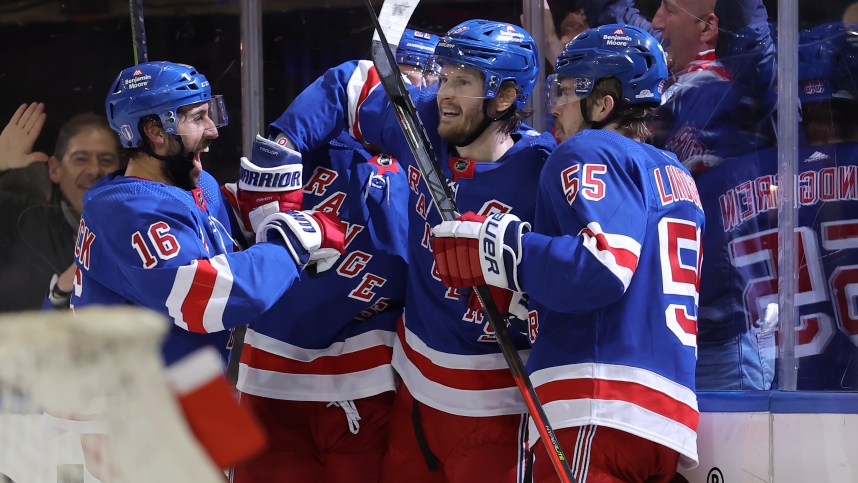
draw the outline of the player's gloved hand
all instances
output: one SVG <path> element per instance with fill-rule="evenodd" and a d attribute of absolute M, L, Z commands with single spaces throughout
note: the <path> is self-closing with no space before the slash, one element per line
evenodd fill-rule
<path fill-rule="evenodd" d="M 298 266 L 302 268 L 312 264 L 317 272 L 322 272 L 330 268 L 344 251 L 344 241 L 345 235 L 343 225 L 335 214 L 312 211 L 286 211 L 269 215 L 262 221 L 259 229 L 256 233 L 256 242 L 271 242 L 283 244 L 289 251 Z"/>
<path fill-rule="evenodd" d="M 524 321 L 528 320 L 528 303 L 529 299 L 527 294 L 523 292 L 518 292 L 489 285 L 488 287 L 496 306 L 501 314 L 508 317 L 514 317 Z M 469 308 L 477 310 L 483 310 L 483 306 L 476 293 L 471 287 L 466 289 L 459 289 L 461 297 Z"/>
<path fill-rule="evenodd" d="M 241 158 L 239 179 L 234 193 L 240 215 L 246 230 L 256 232 L 264 219 L 271 214 L 291 210 L 300 210 L 303 197 L 302 188 L 302 158 L 300 153 L 280 144 L 257 135 L 252 147 L 252 161 L 245 157 Z"/>
<path fill-rule="evenodd" d="M 514 215 L 499 213 L 486 217 L 469 212 L 452 221 L 443 222 L 432 229 L 432 247 L 436 263 L 436 269 L 443 284 L 455 288 L 462 288 L 480 285 L 488 285 L 522 292 L 517 276 L 517 266 L 521 259 L 521 236 L 530 230 L 530 225 Z"/>

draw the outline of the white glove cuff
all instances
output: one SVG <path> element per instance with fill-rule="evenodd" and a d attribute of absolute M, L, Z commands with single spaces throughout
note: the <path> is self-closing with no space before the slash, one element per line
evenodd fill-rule
<path fill-rule="evenodd" d="M 264 192 L 276 192 L 291 191 L 302 188 L 302 167 L 300 153 L 290 150 L 297 158 L 297 162 L 292 164 L 285 164 L 277 167 L 265 168 L 256 165 L 246 157 L 241 157 L 240 168 L 240 175 L 238 183 L 238 188 L 245 191 Z"/>
<path fill-rule="evenodd" d="M 523 222 L 516 216 L 511 214 L 497 213 L 488 217 L 480 227 L 479 242 L 479 257 L 483 274 L 486 284 L 519 292 L 523 291 L 518 281 L 517 266 L 521 259 L 521 237 L 524 232 L 530 230 L 530 223 Z M 507 230 L 513 230 L 516 232 L 507 234 Z"/>

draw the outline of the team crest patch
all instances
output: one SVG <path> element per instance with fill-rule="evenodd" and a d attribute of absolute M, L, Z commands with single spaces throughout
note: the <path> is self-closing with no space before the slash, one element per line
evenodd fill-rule
<path fill-rule="evenodd" d="M 192 190 L 192 195 L 197 206 L 203 210 L 203 211 L 207 211 L 206 201 L 205 197 L 201 188 L 198 187 Z"/>
<path fill-rule="evenodd" d="M 395 173 L 399 172 L 399 166 L 395 158 L 388 154 L 383 153 L 372 157 L 367 161 L 377 167 L 377 174 L 382 175 L 388 171 Z"/>
<path fill-rule="evenodd" d="M 453 174 L 453 180 L 454 182 L 461 178 L 473 178 L 475 169 L 475 162 L 464 158 L 452 157 L 449 161 L 449 166 Z"/>

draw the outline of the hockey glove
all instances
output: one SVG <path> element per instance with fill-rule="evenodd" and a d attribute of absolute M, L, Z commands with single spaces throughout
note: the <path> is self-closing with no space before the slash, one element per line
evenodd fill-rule
<path fill-rule="evenodd" d="M 263 219 L 271 214 L 291 210 L 300 210 L 303 196 L 302 189 L 302 158 L 300 153 L 257 135 L 252 148 L 252 161 L 242 156 L 240 167 L 240 177 L 236 187 L 235 194 L 239 213 L 246 230 L 256 232 Z"/>
<path fill-rule="evenodd" d="M 512 317 L 526 321 L 528 318 L 528 295 L 523 292 L 518 292 L 489 285 L 489 290 L 499 312 L 506 317 Z M 465 302 L 468 307 L 475 310 L 483 310 L 484 308 L 476 292 L 470 289 L 460 289 L 461 296 L 460 300 L 465 298 Z"/>
<path fill-rule="evenodd" d="M 443 284 L 455 288 L 462 288 L 480 285 L 488 285 L 522 292 L 517 277 L 517 266 L 521 259 L 521 236 L 530 229 L 530 225 L 511 214 L 497 213 L 487 217 L 469 212 L 452 221 L 443 222 L 432 229 L 433 236 L 432 245 L 438 273 Z"/>
<path fill-rule="evenodd" d="M 322 272 L 330 268 L 344 251 L 344 229 L 342 224 L 335 214 L 312 211 L 287 211 L 272 214 L 263 219 L 260 227 L 256 234 L 256 242 L 271 242 L 278 243 L 286 247 L 298 266 L 302 268 L 312 264 L 317 272 Z"/>

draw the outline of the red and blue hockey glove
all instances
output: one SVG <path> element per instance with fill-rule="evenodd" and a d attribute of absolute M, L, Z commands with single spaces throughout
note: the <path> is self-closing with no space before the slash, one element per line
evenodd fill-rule
<path fill-rule="evenodd" d="M 229 183 L 223 187 L 229 194 L 230 202 L 236 207 L 246 232 L 256 232 L 263 219 L 270 214 L 291 210 L 300 210 L 303 197 L 302 188 L 302 158 L 300 153 L 280 144 L 257 135 L 252 147 L 252 161 L 245 157 L 241 157 L 239 181 L 234 185 Z"/>
<path fill-rule="evenodd" d="M 344 251 L 344 228 L 336 214 L 313 211 L 286 211 L 269 215 L 263 220 L 256 234 L 256 242 L 271 242 L 278 243 L 286 247 L 298 266 L 302 268 L 313 263 L 317 272 L 322 272 L 330 268 Z"/>
<path fill-rule="evenodd" d="M 522 292 L 517 277 L 517 266 L 521 259 L 521 236 L 530 230 L 530 225 L 514 215 L 501 213 L 494 214 L 487 217 L 469 212 L 452 221 L 443 222 L 432 229 L 433 236 L 432 247 L 436 263 L 436 267 L 442 283 L 452 288 L 463 288 L 480 285 L 486 285 L 508 289 L 518 292 Z"/>
<path fill-rule="evenodd" d="M 488 287 L 496 306 L 500 313 L 508 317 L 514 317 L 523 321 L 528 321 L 528 303 L 529 299 L 527 293 L 514 291 L 489 285 Z M 466 305 L 470 308 L 477 310 L 483 310 L 483 306 L 474 290 L 469 288 L 467 289 L 459 289 L 461 294 L 460 300 L 465 299 Z"/>

